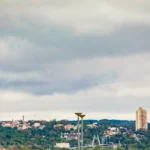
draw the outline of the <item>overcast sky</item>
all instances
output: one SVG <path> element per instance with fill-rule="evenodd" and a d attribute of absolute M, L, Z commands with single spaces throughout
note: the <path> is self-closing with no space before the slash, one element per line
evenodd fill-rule
<path fill-rule="evenodd" d="M 21 119 L 22 114 L 27 119 L 44 119 L 48 120 L 55 119 L 76 119 L 74 112 L 80 111 L 86 114 L 86 119 L 122 119 L 135 120 L 135 111 L 140 106 L 145 108 L 150 112 L 150 22 L 150 1 L 148 0 L 51 0 L 0 0 L 0 120 Z"/>

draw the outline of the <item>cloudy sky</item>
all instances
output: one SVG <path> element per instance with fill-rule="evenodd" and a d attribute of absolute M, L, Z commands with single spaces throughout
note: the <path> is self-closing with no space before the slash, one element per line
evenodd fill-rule
<path fill-rule="evenodd" d="M 88 115 L 86 118 L 99 119 L 107 118 L 110 119 L 124 119 L 135 120 L 135 111 L 140 106 L 145 108 L 150 112 L 150 22 L 150 0 L 136 0 L 132 1 L 128 0 L 27 0 L 23 1 L 17 0 L 0 0 L 0 120 L 19 119 L 24 114 L 26 119 L 44 119 L 48 120 L 55 119 L 76 119 L 74 112 L 80 111 Z"/>

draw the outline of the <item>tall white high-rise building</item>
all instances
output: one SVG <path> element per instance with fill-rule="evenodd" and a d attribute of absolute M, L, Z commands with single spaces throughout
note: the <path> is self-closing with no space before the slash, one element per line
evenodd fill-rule
<path fill-rule="evenodd" d="M 143 129 L 147 130 L 148 126 L 147 121 L 147 111 L 141 107 L 140 106 L 136 112 L 136 130 Z"/>

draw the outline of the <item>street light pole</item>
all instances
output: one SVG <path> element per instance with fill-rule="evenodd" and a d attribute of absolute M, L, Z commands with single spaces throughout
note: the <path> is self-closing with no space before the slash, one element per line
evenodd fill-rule
<path fill-rule="evenodd" d="M 83 150 L 83 118 L 86 116 L 82 114 L 80 116 L 82 120 L 82 124 L 81 135 L 81 150 Z"/>
<path fill-rule="evenodd" d="M 79 135 L 80 131 L 80 118 L 79 118 L 82 113 L 74 113 L 77 115 L 78 125 L 77 123 L 78 135 L 78 150 L 80 150 L 80 133 Z"/>

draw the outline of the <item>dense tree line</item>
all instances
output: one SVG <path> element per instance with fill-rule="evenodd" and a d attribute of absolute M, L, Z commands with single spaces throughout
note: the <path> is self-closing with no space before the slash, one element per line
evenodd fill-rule
<path fill-rule="evenodd" d="M 44 150 L 48 149 L 49 145 L 51 149 L 54 149 L 59 150 L 59 148 L 54 147 L 56 143 L 63 142 L 69 142 L 71 146 L 72 147 L 73 147 L 77 146 L 77 142 L 76 140 L 72 140 L 68 141 L 60 137 L 60 134 L 65 132 L 65 131 L 64 127 L 54 128 L 54 125 L 60 123 L 65 125 L 70 123 L 69 121 L 65 120 L 59 121 L 58 123 L 55 119 L 53 121 L 40 123 L 45 125 L 45 128 L 42 130 L 33 128 L 21 131 L 17 130 L 17 128 L 0 127 L 0 145 L 1 145 L 7 148 L 10 147 L 10 150 L 15 145 L 20 150 L 35 150 L 33 149 L 40 150 Z M 118 150 L 132 150 L 136 149 L 147 150 L 150 148 L 150 131 L 139 131 L 134 133 L 139 134 L 144 136 L 142 137 L 140 142 L 138 142 L 133 138 L 128 135 L 124 136 L 122 133 L 120 134 L 115 135 L 109 138 L 109 142 L 110 141 L 114 143 L 118 143 L 119 139 L 121 141 L 122 147 L 118 148 Z M 103 136 L 104 131 L 110 126 L 119 127 L 119 121 L 116 123 L 106 120 L 102 120 L 104 121 L 98 122 L 98 128 L 88 128 L 87 126 L 87 122 L 85 122 L 84 127 L 84 145 L 88 145 L 92 143 L 93 137 L 94 135 Z M 134 122 L 130 122 L 124 121 L 124 125 L 122 122 L 121 126 L 128 128 L 130 130 L 135 130 L 134 126 Z M 102 149 L 102 147 L 96 147 L 91 150 L 93 150 Z M 75 122 L 71 122 L 75 125 L 77 123 Z M 110 148 L 103 148 L 104 149 L 112 149 Z M 94 123 L 89 121 L 88 121 L 88 123 Z M 67 132 L 71 132 L 73 131 L 69 131 Z M 89 150 L 91 149 L 86 149 Z"/>

